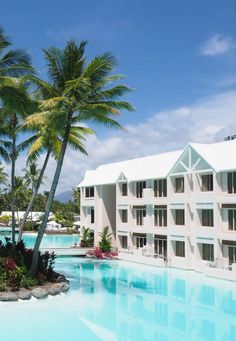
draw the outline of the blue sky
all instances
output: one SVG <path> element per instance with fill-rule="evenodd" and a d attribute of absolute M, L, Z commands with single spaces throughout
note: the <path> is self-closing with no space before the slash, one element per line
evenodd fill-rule
<path fill-rule="evenodd" d="M 33 63 L 39 70 L 41 76 L 45 76 L 42 48 L 53 46 L 63 47 L 67 39 L 74 38 L 79 41 L 84 39 L 89 41 L 88 50 L 88 58 L 108 50 L 118 57 L 120 64 L 117 71 L 126 75 L 125 83 L 136 89 L 129 99 L 136 108 L 136 113 L 124 114 L 121 121 L 130 131 L 127 139 L 131 139 L 136 128 L 141 127 L 139 134 L 145 133 L 143 128 L 158 118 L 153 134 L 157 136 L 148 143 L 144 135 L 143 148 L 139 147 L 139 153 L 134 152 L 114 153 L 103 155 L 95 162 L 79 159 L 83 164 L 83 170 L 96 167 L 100 163 L 129 158 L 164 150 L 160 145 L 160 137 L 171 138 L 174 133 L 175 144 L 166 145 L 166 150 L 183 147 L 188 138 L 200 142 L 207 142 L 208 133 L 198 137 L 187 134 L 185 140 L 179 138 L 183 124 L 178 128 L 179 120 L 175 121 L 175 127 L 166 128 L 168 122 L 160 124 L 161 113 L 165 112 L 174 113 L 178 110 L 208 106 L 210 102 L 214 109 L 220 99 L 231 96 L 227 103 L 233 98 L 236 84 L 236 56 L 235 52 L 236 28 L 236 17 L 234 11 L 234 1 L 210 0 L 171 0 L 102 0 L 34 1 L 23 0 L 1 3 L 1 22 L 16 46 L 28 49 L 32 56 Z M 220 138 L 227 132 L 231 133 L 229 127 L 230 118 L 224 127 L 224 122 L 218 123 L 212 129 L 212 120 L 207 123 L 214 132 L 211 142 Z M 116 133 L 98 129 L 98 141 L 102 145 L 110 145 L 107 149 L 112 149 L 109 139 L 120 138 Z M 67 187 L 74 186 L 77 180 L 73 180 Z M 236 107 L 233 102 L 231 106 L 232 112 Z M 227 109 L 222 106 L 222 114 Z M 153 148 L 156 142 L 160 147 Z M 120 148 L 119 144 L 113 148 Z"/>

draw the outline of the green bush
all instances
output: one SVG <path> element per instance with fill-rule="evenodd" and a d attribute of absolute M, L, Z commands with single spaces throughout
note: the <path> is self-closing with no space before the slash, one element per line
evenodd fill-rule
<path fill-rule="evenodd" d="M 99 247 L 102 251 L 103 252 L 110 252 L 112 248 L 112 237 L 111 239 L 112 233 L 108 233 L 109 228 L 107 225 L 100 234 L 99 232 L 99 237 L 100 235 L 101 239 L 99 242 Z"/>
<path fill-rule="evenodd" d="M 8 225 L 11 218 L 11 217 L 7 215 L 4 215 L 0 217 L 0 223 L 4 223 L 4 224 Z"/>
<path fill-rule="evenodd" d="M 27 276 L 23 276 L 20 283 L 20 286 L 25 288 L 27 289 L 34 286 L 38 284 L 38 281 L 37 280 Z"/>
<path fill-rule="evenodd" d="M 94 235 L 90 228 L 87 228 L 83 227 L 81 233 L 82 231 L 82 237 L 80 242 L 80 246 L 83 247 L 92 247 L 94 244 Z"/>
<path fill-rule="evenodd" d="M 27 249 L 23 241 L 19 242 L 15 246 L 10 242 L 9 238 L 6 238 L 6 243 L 0 242 L 0 291 L 4 291 L 8 289 L 17 290 L 21 287 L 27 288 L 35 285 L 52 279 L 54 274 L 53 267 L 54 269 L 55 255 L 56 254 L 47 252 L 43 254 L 39 253 L 38 269 L 36 278 L 32 279 L 29 274 L 30 265 L 32 261 L 33 251 L 32 249 Z"/>
<path fill-rule="evenodd" d="M 37 231 L 38 229 L 38 223 L 33 222 L 33 223 L 30 221 L 26 221 L 23 228 L 24 231 Z"/>

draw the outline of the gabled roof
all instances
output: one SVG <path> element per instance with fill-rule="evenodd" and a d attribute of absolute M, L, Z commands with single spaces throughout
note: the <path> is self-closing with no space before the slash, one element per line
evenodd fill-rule
<path fill-rule="evenodd" d="M 165 178 L 170 170 L 174 162 L 176 162 L 182 152 L 182 150 L 160 154 L 139 158 L 125 161 L 108 164 L 99 166 L 96 170 L 86 172 L 84 180 L 79 184 L 79 187 L 90 186 L 94 185 L 111 184 L 116 183 L 121 173 L 130 181 L 136 181 L 148 179 L 161 178 Z"/>
<path fill-rule="evenodd" d="M 190 144 L 194 150 L 202 156 L 204 160 L 208 162 L 216 172 L 227 171 L 236 169 L 236 140 L 229 140 L 231 141 L 216 142 L 218 143 L 208 144 L 204 144 L 190 143 Z"/>
<path fill-rule="evenodd" d="M 218 172 L 225 171 L 236 170 L 236 140 L 231 140 L 229 141 L 225 141 L 212 144 L 206 144 L 190 143 L 182 150 L 154 155 L 130 160 L 102 165 L 95 170 L 86 172 L 84 180 L 79 185 L 79 187 L 116 183 L 122 172 L 128 181 L 136 181 L 150 179 L 165 178 L 174 167 L 181 157 L 189 145 L 192 148 L 211 166 L 214 171 Z"/>

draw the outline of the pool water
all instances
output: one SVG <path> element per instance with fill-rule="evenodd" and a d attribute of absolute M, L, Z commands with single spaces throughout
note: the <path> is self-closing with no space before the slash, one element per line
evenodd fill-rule
<path fill-rule="evenodd" d="M 71 289 L 67 294 L 41 301 L 33 300 L 29 302 L 0 303 L 0 319 L 1 341 L 46 341 L 50 340 L 65 341 L 79 340 L 84 341 L 149 341 L 184 340 L 197 341 L 201 340 L 214 341 L 222 340 L 227 341 L 236 341 L 236 283 L 207 278 L 199 274 L 180 270 L 156 268 L 118 261 L 94 261 L 76 258 L 57 258 L 56 269 L 67 275 L 71 283 Z"/>
<path fill-rule="evenodd" d="M 78 235 L 55 234 L 51 234 L 49 235 L 45 234 L 42 241 L 41 246 L 41 247 L 46 248 L 53 248 L 70 247 L 75 243 L 79 244 L 80 238 Z M 24 240 L 27 247 L 32 248 L 33 248 L 37 234 L 33 233 L 24 233 L 23 236 L 23 240 Z M 5 236 L 2 235 L 0 235 L 0 240 L 5 241 Z M 11 235 L 6 235 L 6 238 L 7 237 L 11 238 Z"/>

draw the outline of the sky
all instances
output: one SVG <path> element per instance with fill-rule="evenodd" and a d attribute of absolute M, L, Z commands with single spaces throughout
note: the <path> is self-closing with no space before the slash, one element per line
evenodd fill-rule
<path fill-rule="evenodd" d="M 31 55 L 33 64 L 39 72 L 39 76 L 45 78 L 46 72 L 42 49 L 52 46 L 63 47 L 68 39 L 88 40 L 87 54 L 88 60 L 101 53 L 111 51 L 119 60 L 117 72 L 125 75 L 124 83 L 135 89 L 127 98 L 137 108 L 134 113 L 122 113 L 120 121 L 128 132 L 119 132 L 96 127 L 97 135 L 90 138 L 86 144 L 89 156 L 85 157 L 71 150 L 67 152 L 57 193 L 73 189 L 81 180 L 86 170 L 95 168 L 100 164 L 128 159 L 183 148 L 188 142 L 209 143 L 223 140 L 225 136 L 236 133 L 236 15 L 233 0 L 103 0 L 32 1 L 25 0 L 19 1 L 1 2 L 0 23 L 10 36 L 15 46 L 25 48 Z M 47 177 L 52 180 L 55 164 L 52 159 L 47 170 Z M 19 173 L 25 165 L 25 154 L 18 159 L 17 168 Z M 49 189 L 50 182 L 45 185 L 45 189 Z"/>

